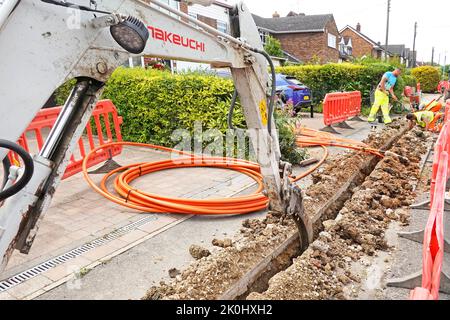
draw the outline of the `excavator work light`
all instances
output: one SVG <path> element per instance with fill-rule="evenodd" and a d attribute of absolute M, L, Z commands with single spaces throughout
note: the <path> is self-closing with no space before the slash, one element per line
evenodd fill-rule
<path fill-rule="evenodd" d="M 142 21 L 134 17 L 129 16 L 124 20 L 118 24 L 111 26 L 110 29 L 111 34 L 115 41 L 123 48 L 129 52 L 135 54 L 141 53 L 144 49 L 147 41 L 149 37 L 149 33 L 147 28 Z"/>

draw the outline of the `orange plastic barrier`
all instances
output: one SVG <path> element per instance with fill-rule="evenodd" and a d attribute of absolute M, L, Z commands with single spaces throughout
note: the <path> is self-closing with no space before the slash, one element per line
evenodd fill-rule
<path fill-rule="evenodd" d="M 348 119 L 348 114 L 350 101 L 347 93 L 330 93 L 325 96 L 323 110 L 324 120 L 324 124 L 327 126 L 334 124 L 340 123 Z"/>
<path fill-rule="evenodd" d="M 448 101 L 447 100 L 445 111 L 445 120 L 443 121 L 448 122 L 450 121 L 450 102 Z"/>
<path fill-rule="evenodd" d="M 410 295 L 410 299 L 415 300 L 437 300 L 439 296 L 440 280 L 443 262 L 444 248 L 444 224 L 443 220 L 446 186 L 450 176 L 450 119 L 446 117 L 445 123 L 436 142 L 430 191 L 431 203 L 431 210 L 424 234 L 423 251 L 423 255 L 422 286 L 411 291 Z M 450 107 L 450 99 L 446 106 L 446 114 Z"/>
<path fill-rule="evenodd" d="M 331 126 L 332 124 L 336 124 L 341 123 L 347 120 L 351 117 L 354 117 L 359 115 L 361 111 L 361 94 L 358 90 L 354 92 L 343 92 L 331 93 L 327 94 L 324 100 L 323 114 L 324 116 L 324 124 L 327 126 Z"/>
<path fill-rule="evenodd" d="M 83 136 L 78 142 L 78 150 L 72 156 L 63 177 L 65 179 L 82 171 L 82 163 L 85 156 L 92 150 L 100 146 L 114 142 L 121 142 L 122 138 L 120 126 L 122 123 L 122 118 L 118 116 L 117 109 L 110 100 L 103 100 L 98 102 L 94 110 L 90 121 L 87 125 Z M 37 151 L 41 150 L 44 144 L 44 134 L 49 132 L 55 123 L 63 107 L 53 107 L 55 108 L 42 109 L 37 115 L 20 138 L 18 142 L 24 149 L 30 152 L 31 140 L 35 140 L 37 145 Z M 122 150 L 122 146 L 113 146 L 104 150 L 99 150 L 96 154 L 91 156 L 89 160 L 88 167 L 93 166 L 109 159 L 112 157 L 120 154 Z M 10 154 L 10 158 L 14 160 L 15 156 Z M 88 151 L 85 145 L 86 141 L 88 145 Z M 32 151 L 36 151 L 34 147 Z"/>
<path fill-rule="evenodd" d="M 353 91 L 355 92 L 350 92 L 348 93 L 350 101 L 349 112 L 349 117 L 355 117 L 359 115 L 360 115 L 361 111 L 362 99 L 361 92 L 359 91 Z"/>
<path fill-rule="evenodd" d="M 442 81 L 440 81 L 438 85 L 437 91 L 441 93 L 443 93 L 445 91 L 450 89 L 450 81 L 446 80 Z"/>

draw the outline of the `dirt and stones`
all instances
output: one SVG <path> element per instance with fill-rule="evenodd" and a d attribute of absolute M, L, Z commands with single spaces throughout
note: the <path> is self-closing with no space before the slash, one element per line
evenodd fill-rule
<path fill-rule="evenodd" d="M 278 247 L 297 232 L 295 224 L 289 219 L 280 220 L 278 217 L 268 214 L 264 220 L 252 219 L 244 221 L 240 230 L 232 239 L 232 246 L 227 247 L 217 246 L 212 250 L 210 255 L 194 262 L 183 271 L 175 280 L 168 283 L 163 282 L 158 286 L 150 289 L 144 299 L 217 299 L 257 264 L 272 253 Z M 312 216 L 332 197 L 336 190 L 342 187 L 352 175 L 361 175 L 361 183 L 365 173 L 361 172 L 364 162 L 374 161 L 375 157 L 352 152 L 349 152 L 330 159 L 314 178 L 316 183 L 306 190 L 305 206 L 307 213 Z M 406 124 L 401 122 L 381 133 L 374 133 L 365 142 L 374 147 L 384 146 L 405 130 Z M 336 263 L 329 259 L 329 255 L 320 254 L 315 257 L 316 264 L 324 260 L 327 272 L 332 273 L 336 267 Z M 330 208 L 325 220 L 334 219 L 337 211 Z M 291 258 L 298 255 L 294 252 L 285 258 L 289 266 L 292 262 Z M 344 199 L 340 199 L 340 208 L 351 195 L 351 190 Z M 330 245 L 327 252 L 334 252 L 339 249 Z M 286 268 L 285 263 L 279 263 L 281 267 Z M 320 279 L 316 276 L 311 275 L 312 279 Z M 325 233 L 321 236 L 331 237 Z"/>
<path fill-rule="evenodd" d="M 233 243 L 231 238 L 226 238 L 222 240 L 220 239 L 213 239 L 212 241 L 212 245 L 217 247 L 226 248 L 231 247 Z"/>
<path fill-rule="evenodd" d="M 247 299 L 345 299 L 358 296 L 354 289 L 349 291 L 349 287 L 356 288 L 361 279 L 359 274 L 352 272 L 352 263 L 390 249 L 385 238 L 385 233 L 391 222 L 398 221 L 407 224 L 408 212 L 404 208 L 412 203 L 415 197 L 413 187 L 418 178 L 420 169 L 419 164 L 421 157 L 426 151 L 426 140 L 428 135 L 419 136 L 415 129 L 403 137 L 377 166 L 370 176 L 355 191 L 351 199 L 347 201 L 335 220 L 329 220 L 324 223 L 324 230 L 320 233 L 319 237 L 302 256 L 296 259 L 288 269 L 278 274 L 269 281 L 269 288 L 263 293 L 251 293 Z M 403 161 L 405 157 L 410 161 Z"/>
<path fill-rule="evenodd" d="M 191 245 L 189 249 L 189 252 L 194 259 L 199 260 L 203 258 L 207 257 L 211 255 L 211 252 L 207 249 L 197 245 Z"/>
<path fill-rule="evenodd" d="M 204 257 L 199 260 L 194 262 L 178 276 L 176 280 L 169 284 L 162 282 L 159 287 L 154 287 L 150 289 L 144 299 L 214 299 L 227 290 L 230 286 L 244 275 L 246 271 L 252 267 L 267 255 L 290 235 L 295 228 L 292 221 L 288 220 L 281 222 L 276 218 L 269 215 L 266 219 L 262 220 L 253 219 L 245 221 L 240 231 L 240 241 L 232 241 L 232 246 L 224 248 L 216 247 L 212 252 L 211 256 Z"/>
<path fill-rule="evenodd" d="M 323 166 L 312 175 L 313 183 L 305 192 L 304 205 L 306 213 L 314 222 L 314 228 L 315 238 L 323 230 L 322 223 L 324 221 L 335 218 L 336 214 L 346 201 L 350 198 L 353 193 L 353 189 L 361 184 L 365 178 L 374 168 L 380 158 L 369 154 L 349 152 L 349 151 L 331 158 L 327 160 Z M 406 131 L 407 124 L 403 121 L 397 121 L 382 131 L 373 132 L 364 142 L 368 145 L 374 148 L 385 148 L 389 149 L 399 136 Z M 334 198 L 340 188 L 346 188 L 344 192 L 338 197 Z M 318 213 L 320 217 L 315 221 Z M 334 199 L 331 203 L 329 199 Z M 323 207 L 326 203 L 327 207 Z"/>

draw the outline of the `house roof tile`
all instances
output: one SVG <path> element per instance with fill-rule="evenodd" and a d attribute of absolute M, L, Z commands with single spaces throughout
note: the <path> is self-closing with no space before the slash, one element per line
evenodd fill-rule
<path fill-rule="evenodd" d="M 253 15 L 253 17 L 257 26 L 276 33 L 297 32 L 319 32 L 324 30 L 326 26 L 329 21 L 334 19 L 332 14 L 325 14 L 323 15 L 299 15 L 286 17 L 274 18 L 264 18 L 257 15 Z"/>

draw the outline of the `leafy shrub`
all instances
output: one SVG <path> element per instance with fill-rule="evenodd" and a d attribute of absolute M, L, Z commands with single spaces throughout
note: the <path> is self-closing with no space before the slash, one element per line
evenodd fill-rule
<path fill-rule="evenodd" d="M 434 67 L 428 66 L 423 66 L 412 69 L 411 73 L 417 80 L 421 85 L 421 90 L 427 93 L 431 93 L 435 92 L 439 83 L 440 79 L 440 73 L 438 69 Z"/>
<path fill-rule="evenodd" d="M 417 83 L 417 81 L 415 77 L 411 75 L 403 75 L 400 77 L 402 77 L 405 83 L 405 86 L 416 87 Z"/>
<path fill-rule="evenodd" d="M 281 42 L 277 39 L 271 36 L 268 36 L 266 40 L 266 43 L 264 47 L 265 51 L 270 55 L 276 57 L 282 57 L 284 56 L 281 44 Z"/>
<path fill-rule="evenodd" d="M 280 150 L 282 155 L 282 160 L 287 161 L 293 164 L 298 164 L 307 157 L 307 153 L 305 149 L 298 148 L 296 142 L 296 138 L 295 131 L 298 119 L 300 118 L 293 117 L 294 111 L 293 104 L 288 103 L 282 110 L 276 109 L 274 115 L 276 126 L 278 130 Z"/>

